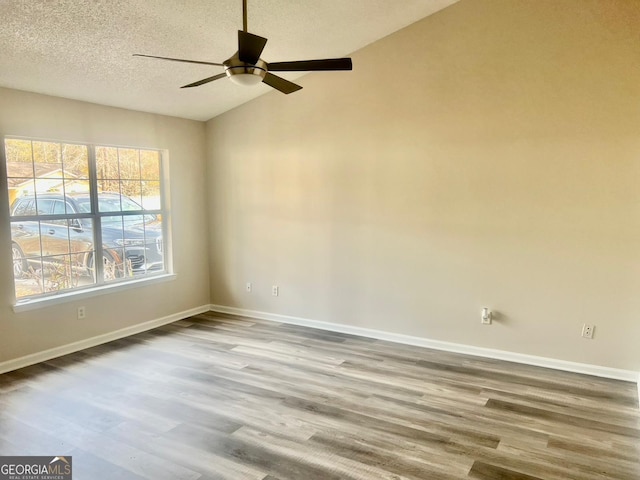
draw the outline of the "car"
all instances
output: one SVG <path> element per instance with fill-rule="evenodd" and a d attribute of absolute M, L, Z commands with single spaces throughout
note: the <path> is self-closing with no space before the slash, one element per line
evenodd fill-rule
<path fill-rule="evenodd" d="M 15 278 L 23 278 L 31 271 L 37 271 L 43 267 L 41 261 L 48 266 L 69 262 L 74 271 L 87 275 L 95 275 L 95 245 L 97 240 L 92 218 L 57 219 L 53 217 L 41 218 L 40 223 L 26 219 L 32 216 L 52 216 L 58 214 L 91 214 L 91 198 L 89 193 L 47 193 L 36 195 L 25 195 L 16 199 L 11 206 L 11 216 L 18 219 L 11 222 L 13 269 Z M 101 237 L 105 280 L 164 270 L 163 241 L 161 223 L 155 214 L 121 214 L 127 211 L 144 210 L 141 206 L 125 195 L 102 191 L 98 196 L 98 208 L 100 212 L 113 212 L 113 216 L 101 216 Z"/>

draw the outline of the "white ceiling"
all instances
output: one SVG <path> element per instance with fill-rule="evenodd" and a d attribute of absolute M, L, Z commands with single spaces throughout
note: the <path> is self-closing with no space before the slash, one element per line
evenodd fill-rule
<path fill-rule="evenodd" d="M 237 51 L 237 30 L 242 28 L 242 0 L 0 0 L 0 86 L 102 104 L 199 120 L 206 120 L 271 90 L 269 86 L 242 87 L 223 79 L 197 88 L 179 89 L 183 85 L 224 71 L 221 67 L 197 65 L 134 57 L 133 53 L 201 60 L 220 63 Z M 269 40 L 261 57 L 268 62 L 343 57 L 459 0 L 248 0 L 248 30 Z M 312 75 L 348 75 L 348 72 L 320 73 Z M 288 79 L 300 78 L 299 74 L 281 74 Z M 304 87 L 304 78 L 298 82 Z"/>

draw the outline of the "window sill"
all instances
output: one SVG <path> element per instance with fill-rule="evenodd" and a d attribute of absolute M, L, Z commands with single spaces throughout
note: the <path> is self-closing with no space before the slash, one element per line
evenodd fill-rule
<path fill-rule="evenodd" d="M 72 292 L 63 293 L 53 296 L 23 301 L 17 303 L 13 307 L 13 312 L 18 313 L 48 307 L 55 305 L 76 301 L 87 298 L 129 290 L 128 289 L 176 280 L 176 274 L 170 274 L 161 274 L 156 276 L 109 285 L 104 285 L 80 290 Z"/>

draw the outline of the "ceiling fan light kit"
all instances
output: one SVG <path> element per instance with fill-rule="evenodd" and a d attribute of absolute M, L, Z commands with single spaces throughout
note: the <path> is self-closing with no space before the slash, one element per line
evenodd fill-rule
<path fill-rule="evenodd" d="M 268 67 L 266 63 L 260 59 L 253 65 L 243 62 L 235 56 L 223 63 L 225 67 L 225 73 L 233 83 L 240 85 L 248 86 L 255 85 L 262 82 L 267 73 Z"/>
<path fill-rule="evenodd" d="M 164 57 L 141 54 L 133 54 L 137 56 L 180 62 L 224 67 L 225 72 L 180 87 L 185 88 L 195 87 L 227 77 L 236 84 L 246 86 L 255 85 L 262 82 L 283 93 L 287 94 L 300 90 L 301 86 L 269 72 L 272 71 L 323 71 L 352 70 L 352 62 L 350 58 L 344 58 L 298 61 L 268 63 L 261 59 L 260 56 L 267 42 L 266 38 L 247 32 L 247 0 L 243 0 L 243 30 L 238 31 L 238 50 L 233 56 L 226 60 L 222 64 L 211 62 Z"/>

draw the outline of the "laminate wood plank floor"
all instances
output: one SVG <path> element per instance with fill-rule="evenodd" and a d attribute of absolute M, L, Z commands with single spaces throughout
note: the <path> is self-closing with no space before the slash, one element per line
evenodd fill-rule
<path fill-rule="evenodd" d="M 168 480 L 226 479 L 233 480 L 408 480 L 443 479 L 567 480 L 640 479 L 640 420 L 636 384 L 373 340 L 360 337 L 213 313 L 208 313 L 0 376 L 0 455 L 72 455 L 75 480 L 129 479 Z"/>

